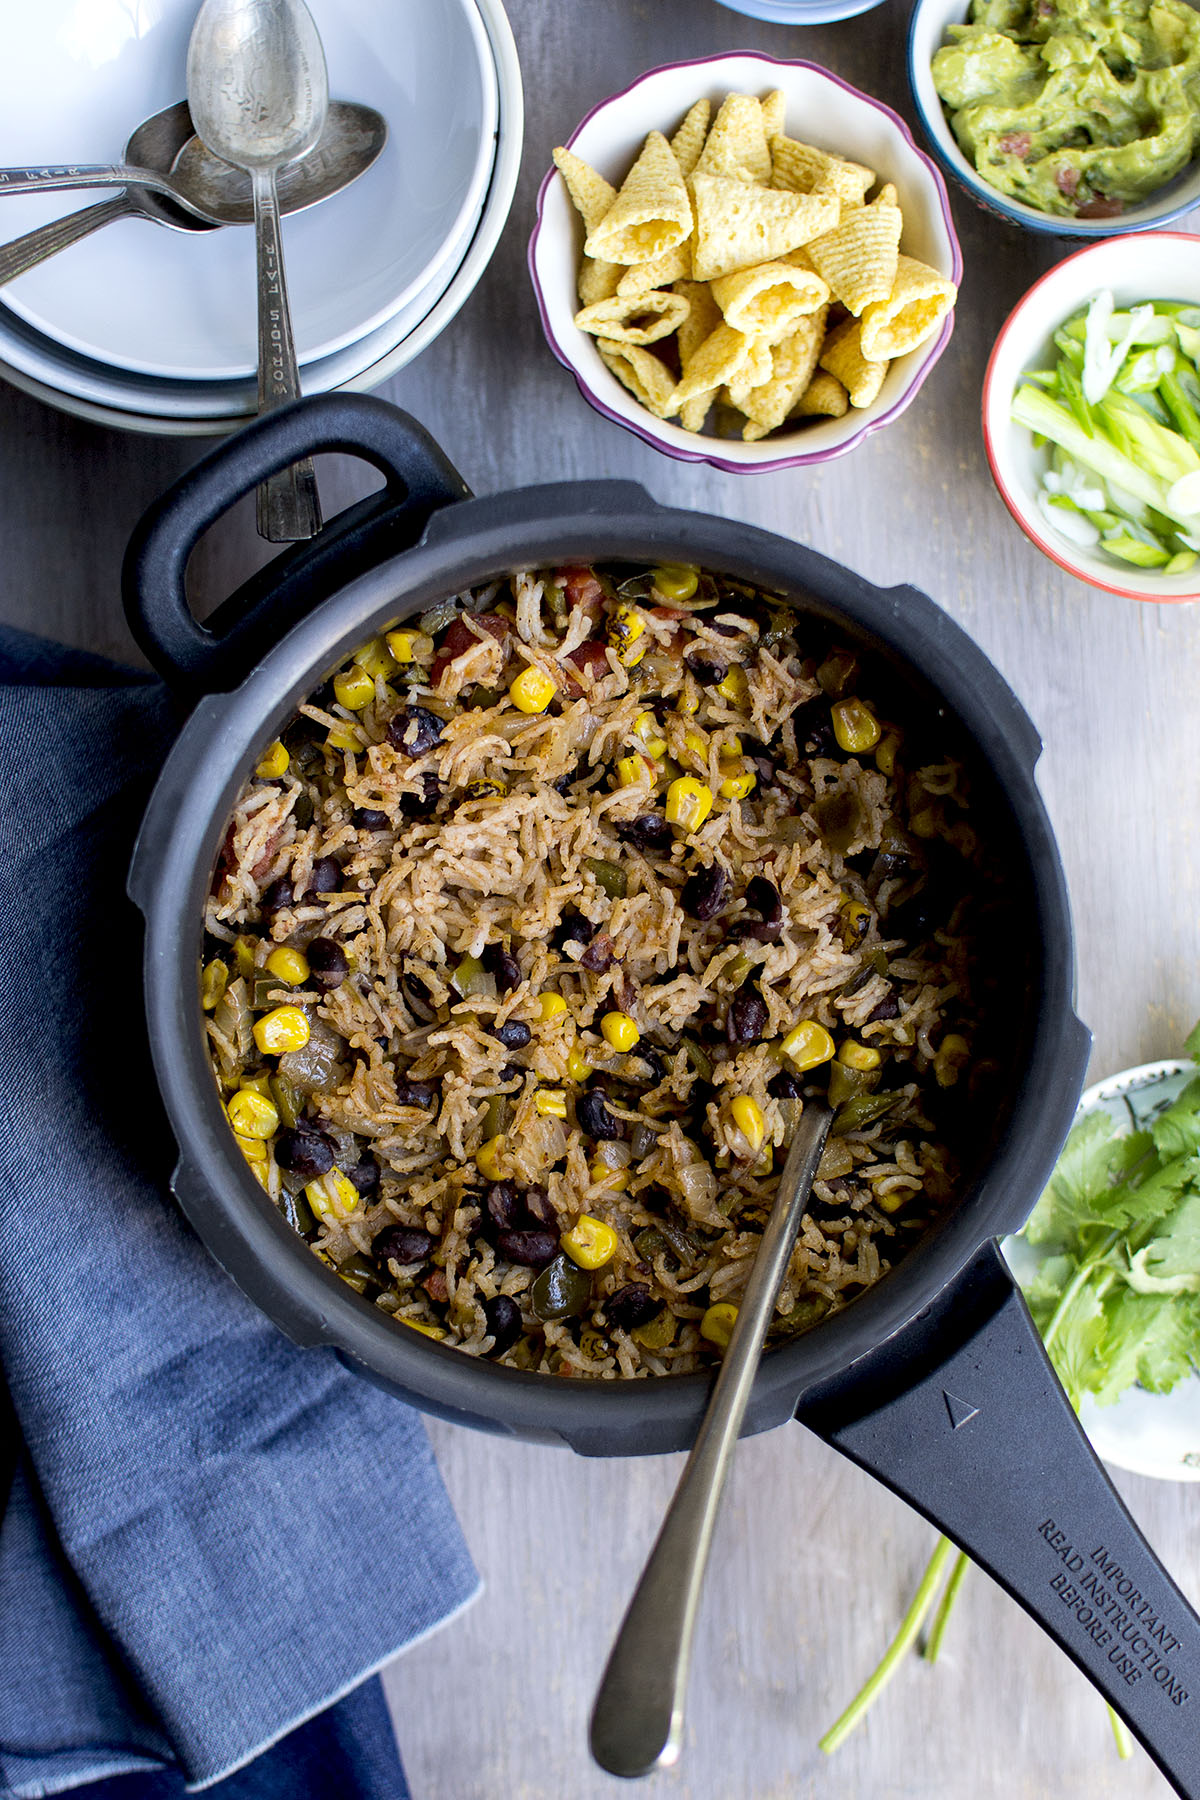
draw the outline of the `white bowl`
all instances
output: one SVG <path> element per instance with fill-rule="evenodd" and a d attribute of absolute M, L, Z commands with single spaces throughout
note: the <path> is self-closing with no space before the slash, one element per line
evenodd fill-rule
<path fill-rule="evenodd" d="M 947 26 L 968 22 L 969 0 L 917 0 L 910 19 L 908 53 L 910 84 L 919 119 L 940 164 L 982 208 L 1007 221 L 1041 234 L 1088 240 L 1100 239 L 1173 223 L 1200 204 L 1200 160 L 1194 163 L 1149 199 L 1114 218 L 1090 220 L 1053 216 L 1002 194 L 982 178 L 957 143 L 932 78 L 932 55 L 946 42 Z"/>
<path fill-rule="evenodd" d="M 904 219 L 902 249 L 957 283 L 963 267 L 943 181 L 930 159 L 917 149 L 905 124 L 893 111 L 815 65 L 747 52 L 660 67 L 593 109 L 567 142 L 572 150 L 618 187 L 649 130 L 670 133 L 693 102 L 706 95 L 716 106 L 729 91 L 763 94 L 777 87 L 785 93 L 787 129 L 804 140 L 872 167 L 881 181 L 895 182 Z M 550 170 L 541 186 L 528 259 L 545 333 L 555 356 L 572 372 L 583 396 L 600 412 L 673 458 L 710 464 L 729 473 L 759 472 L 816 463 L 841 455 L 905 410 L 944 349 L 952 330 L 952 315 L 932 338 L 891 365 L 879 396 L 869 408 L 851 409 L 842 419 L 814 421 L 754 442 L 692 434 L 647 412 L 604 365 L 593 338 L 575 328 L 577 271 L 583 243 L 583 226 L 556 171 Z"/>
<path fill-rule="evenodd" d="M 479 218 L 454 247 L 454 261 L 387 323 L 347 350 L 305 366 L 301 376 L 305 394 L 341 387 L 366 392 L 395 374 L 432 342 L 458 312 L 486 269 L 507 219 L 518 177 L 523 138 L 523 99 L 517 50 L 501 0 L 477 0 L 496 68 L 499 102 L 495 157 Z M 211 435 L 235 430 L 258 410 L 254 378 L 228 383 L 181 383 L 114 369 L 75 355 L 24 324 L 0 305 L 0 376 L 35 398 L 98 424 L 156 434 Z"/>
<path fill-rule="evenodd" d="M 384 323 L 433 281 L 480 210 L 493 161 L 497 98 L 494 60 L 475 0 L 386 0 L 312 0 L 324 44 L 332 94 L 373 104 L 388 122 L 389 138 L 376 164 L 340 195 L 283 221 L 283 237 L 298 356 L 302 366 L 348 347 Z M 37 331 L 78 354 L 108 366 L 166 379 L 227 381 L 253 374 L 256 358 L 254 246 L 249 227 L 189 235 L 133 218 L 107 228 L 7 285 L 4 304 Z M 186 46 L 195 14 L 195 0 L 159 0 L 153 9 L 78 6 L 75 0 L 46 0 L 13 13 L 0 74 L 0 164 L 118 160 L 131 128 L 184 94 Z M 4 227 L 13 236 L 76 209 L 96 196 L 68 193 L 5 197 Z"/>
<path fill-rule="evenodd" d="M 1127 1391 L 1113 1406 L 1101 1407 L 1085 1396 L 1079 1418 L 1096 1453 L 1109 1465 L 1155 1478 L 1192 1482 L 1200 1480 L 1200 1377 L 1194 1374 L 1181 1381 L 1167 1394 L 1153 1394 L 1137 1386 Z M 1196 1073 L 1196 1065 L 1185 1060 L 1171 1060 L 1129 1068 L 1088 1088 L 1080 1098 L 1076 1119 L 1100 1110 L 1109 1114 L 1120 1133 L 1143 1127 L 1147 1120 L 1172 1102 Z M 1005 1255 L 1019 1280 L 1032 1275 L 1039 1259 L 1038 1252 L 1020 1238 L 1008 1238 L 1003 1245 Z"/>
<path fill-rule="evenodd" d="M 1037 495 L 1048 452 L 1035 448 L 1032 434 L 1009 418 L 1012 397 L 1025 369 L 1050 366 L 1057 354 L 1052 344 L 1052 333 L 1102 289 L 1110 289 L 1119 307 L 1146 300 L 1184 300 L 1200 306 L 1200 237 L 1174 232 L 1143 233 L 1134 243 L 1117 237 L 1082 248 L 1044 276 L 1020 300 L 999 333 L 984 377 L 982 409 L 985 450 L 996 485 L 1013 518 L 1034 544 L 1066 572 L 1091 585 L 1127 598 L 1162 603 L 1200 600 L 1200 562 L 1174 577 L 1115 563 L 1097 551 L 1078 546 L 1054 531 L 1037 505 Z"/>
<path fill-rule="evenodd" d="M 834 22 L 859 15 L 880 4 L 882 0 L 718 0 L 718 3 L 742 15 L 774 23 L 804 25 Z"/>

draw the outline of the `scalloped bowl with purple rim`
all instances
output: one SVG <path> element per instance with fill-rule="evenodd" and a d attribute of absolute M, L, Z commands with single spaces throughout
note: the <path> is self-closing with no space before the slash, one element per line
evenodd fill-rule
<path fill-rule="evenodd" d="M 671 136 L 691 104 L 705 95 L 716 105 L 731 91 L 763 95 L 778 87 L 786 97 L 785 128 L 790 135 L 872 167 L 880 180 L 895 183 L 904 221 L 901 248 L 958 284 L 963 262 L 942 177 L 895 112 L 814 64 L 746 52 L 669 65 L 648 72 L 622 92 L 597 104 L 565 142 L 618 188 L 652 128 Z M 583 396 L 600 413 L 676 460 L 707 463 L 728 473 L 753 473 L 816 464 L 844 454 L 906 410 L 943 351 L 953 330 L 953 314 L 932 337 L 891 364 L 879 396 L 868 408 L 852 409 L 842 418 L 788 425 L 756 443 L 689 433 L 675 422 L 656 419 L 606 367 L 591 336 L 575 328 L 576 279 L 584 238 L 583 225 L 555 169 L 541 183 L 527 260 L 545 334 L 554 355 L 572 373 Z"/>

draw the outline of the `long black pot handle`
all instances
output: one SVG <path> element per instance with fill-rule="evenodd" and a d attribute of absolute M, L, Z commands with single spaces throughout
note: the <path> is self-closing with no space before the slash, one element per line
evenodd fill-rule
<path fill-rule="evenodd" d="M 430 435 L 412 417 L 382 400 L 354 394 L 327 394 L 306 398 L 266 414 L 217 446 L 149 508 L 135 529 L 124 560 L 122 582 L 126 615 L 139 646 L 167 681 L 190 696 L 234 688 L 286 630 L 350 580 L 417 541 L 433 511 L 470 497 L 470 489 Z M 385 487 L 335 517 L 315 538 L 278 556 L 200 624 L 189 609 L 185 588 L 187 560 L 198 539 L 232 504 L 278 470 L 320 452 L 340 452 L 365 459 L 385 476 Z"/>
<path fill-rule="evenodd" d="M 1180 1794 L 1200 1800 L 1200 1620 L 1144 1540 L 1091 1449 L 1046 1356 L 1039 1334 L 994 1242 L 984 1246 L 925 1314 L 851 1371 L 803 1399 L 796 1418 L 910 1502 L 996 1579 L 1045 1628 L 1121 1715 Z"/>

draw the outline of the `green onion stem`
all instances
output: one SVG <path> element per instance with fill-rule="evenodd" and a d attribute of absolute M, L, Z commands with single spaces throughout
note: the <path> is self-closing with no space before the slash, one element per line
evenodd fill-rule
<path fill-rule="evenodd" d="M 937 1660 L 951 1613 L 960 1588 L 970 1566 L 970 1560 L 965 1552 L 959 1551 L 936 1612 L 924 1653 L 925 1659 L 932 1664 Z"/>
<path fill-rule="evenodd" d="M 1059 1328 L 1074 1298 L 1087 1279 L 1093 1268 L 1099 1263 L 1118 1240 L 1121 1234 L 1115 1229 L 1106 1238 L 1100 1247 L 1080 1263 L 1074 1275 L 1064 1291 L 1046 1328 L 1042 1335 L 1044 1347 L 1049 1351 Z"/>
<path fill-rule="evenodd" d="M 1113 1708 L 1106 1701 L 1106 1705 L 1118 1755 L 1123 1760 L 1129 1759 L 1133 1751 L 1133 1741 L 1131 1735 L 1123 1722 Z"/>
<path fill-rule="evenodd" d="M 835 1723 L 819 1741 L 819 1747 L 825 1754 L 832 1754 L 853 1730 L 895 1672 L 915 1641 L 934 1599 L 946 1564 L 954 1551 L 954 1545 L 944 1537 L 939 1540 L 914 1597 L 896 1635 L 874 1671 Z"/>

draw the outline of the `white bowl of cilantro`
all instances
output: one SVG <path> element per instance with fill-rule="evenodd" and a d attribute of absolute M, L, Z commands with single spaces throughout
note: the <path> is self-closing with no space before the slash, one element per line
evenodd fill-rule
<path fill-rule="evenodd" d="M 1175 1060 L 1133 1067 L 1087 1089 L 1054 1174 L 1023 1231 L 1003 1246 L 1055 1365 L 1093 1446 L 1104 1461 L 1140 1474 L 1178 1480 L 1200 1480 L 1200 1137 L 1200 1072 L 1195 1061 Z M 1192 1057 L 1200 1054 L 1200 1026 L 1184 1045 Z"/>
<path fill-rule="evenodd" d="M 1180 232 L 1149 232 L 1132 239 L 1111 239 L 1077 252 L 1049 272 L 1019 302 L 997 337 L 983 388 L 983 437 L 993 477 L 1008 510 L 1034 544 L 1067 572 L 1098 588 L 1141 601 L 1176 602 L 1200 599 L 1200 238 Z"/>

